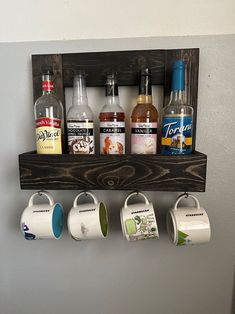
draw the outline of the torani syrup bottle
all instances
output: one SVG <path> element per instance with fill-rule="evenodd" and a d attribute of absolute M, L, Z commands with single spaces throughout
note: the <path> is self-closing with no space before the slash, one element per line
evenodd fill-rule
<path fill-rule="evenodd" d="M 64 121 L 63 108 L 62 104 L 58 98 L 54 94 L 54 89 L 53 74 L 52 67 L 46 67 L 43 69 L 42 82 L 42 90 L 43 92 L 42 96 L 37 99 L 34 106 L 34 113 L 36 125 L 36 138 L 37 154 L 61 154 L 64 147 L 64 142 L 63 144 L 64 136 Z"/>
<path fill-rule="evenodd" d="M 73 104 L 69 109 L 67 115 L 67 122 L 68 144 L 68 149 L 70 154 L 94 154 L 95 149 L 94 144 L 94 131 L 93 114 L 91 109 L 88 104 L 87 91 L 86 93 L 85 73 L 81 72 L 74 77 L 73 90 Z"/>
<path fill-rule="evenodd" d="M 147 68 L 140 71 L 139 95 L 137 100 L 137 104 L 132 112 L 131 119 L 131 154 L 156 154 L 157 146 L 157 129 L 158 113 L 156 108 L 152 103 L 152 95 L 151 74 L 151 70 Z"/>
<path fill-rule="evenodd" d="M 165 155 L 184 154 L 190 154 L 192 151 L 192 134 L 193 112 L 193 108 L 185 103 L 185 64 L 183 60 L 178 60 L 173 63 L 172 82 L 172 86 L 171 90 L 170 101 L 168 105 L 163 108 L 162 115 L 162 126 L 161 149 L 161 153 Z"/>
<path fill-rule="evenodd" d="M 107 75 L 106 84 L 106 91 L 105 104 L 102 109 L 99 116 L 100 122 L 100 154 L 125 154 L 125 114 L 123 109 L 119 103 L 118 88 L 116 76 L 113 74 Z"/>

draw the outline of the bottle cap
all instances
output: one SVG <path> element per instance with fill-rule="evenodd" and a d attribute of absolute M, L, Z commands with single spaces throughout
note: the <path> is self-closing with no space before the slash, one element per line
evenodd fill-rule
<path fill-rule="evenodd" d="M 139 95 L 152 95 L 151 75 L 151 70 L 149 68 L 145 68 L 140 71 L 140 76 L 139 91 Z"/>
<path fill-rule="evenodd" d="M 44 66 L 42 69 L 42 74 L 45 75 L 53 75 L 53 70 L 52 66 Z"/>
<path fill-rule="evenodd" d="M 140 72 L 140 75 L 143 76 L 151 75 L 151 70 L 148 68 L 144 68 L 146 69 L 142 69 Z"/>
<path fill-rule="evenodd" d="M 112 73 L 107 75 L 105 84 L 106 88 L 106 96 L 118 96 L 118 91 L 117 78 L 115 73 Z"/>
<path fill-rule="evenodd" d="M 181 91 L 185 90 L 185 62 L 182 60 L 176 60 L 173 65 L 172 70 L 173 68 L 172 79 L 172 84 L 171 90 L 174 91 Z"/>
<path fill-rule="evenodd" d="M 173 65 L 173 69 L 180 69 L 184 70 L 185 68 L 185 62 L 182 60 L 176 60 Z"/>

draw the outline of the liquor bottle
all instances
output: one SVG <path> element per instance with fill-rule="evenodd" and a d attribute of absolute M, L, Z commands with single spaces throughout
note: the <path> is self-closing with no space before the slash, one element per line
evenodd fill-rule
<path fill-rule="evenodd" d="M 125 154 L 125 114 L 123 109 L 119 103 L 118 88 L 116 76 L 113 74 L 107 75 L 106 84 L 106 91 L 105 104 L 102 109 L 99 116 L 100 122 L 100 154 Z"/>
<path fill-rule="evenodd" d="M 157 133 L 158 111 L 152 103 L 152 95 L 151 74 L 151 70 L 147 68 L 140 71 L 139 95 L 137 99 L 137 104 L 133 110 L 131 116 L 131 154 L 156 154 L 157 146 Z"/>
<path fill-rule="evenodd" d="M 68 144 L 68 149 L 70 154 L 94 154 L 95 147 L 94 144 L 94 129 L 93 114 L 91 109 L 88 104 L 88 101 L 86 89 L 85 75 L 82 71 L 77 75 L 75 75 L 73 85 L 73 101 L 72 105 L 69 109 L 67 115 L 67 122 Z"/>
<path fill-rule="evenodd" d="M 34 106 L 34 113 L 36 125 L 36 138 L 37 154 L 62 154 L 64 147 L 64 119 L 63 108 L 62 104 L 58 98 L 54 94 L 54 87 L 53 74 L 52 67 L 46 67 L 43 69 L 42 80 L 42 89 L 43 93 L 42 96 L 37 99 Z"/>
<path fill-rule="evenodd" d="M 162 109 L 162 129 L 161 146 L 161 150 L 162 154 L 166 155 L 183 154 L 190 154 L 192 151 L 192 134 L 193 112 L 193 108 L 185 103 L 185 64 L 183 60 L 178 60 L 173 63 L 172 84 L 171 93 L 170 97 L 170 101 L 168 105 Z"/>

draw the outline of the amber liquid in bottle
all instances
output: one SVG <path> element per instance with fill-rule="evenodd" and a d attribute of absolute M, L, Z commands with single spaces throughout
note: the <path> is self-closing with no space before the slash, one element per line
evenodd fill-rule
<path fill-rule="evenodd" d="M 123 108 L 119 105 L 118 88 L 115 75 L 107 75 L 106 86 L 106 91 L 105 104 L 101 111 L 99 116 L 100 124 L 100 154 L 125 154 L 125 114 Z"/>
<path fill-rule="evenodd" d="M 137 100 L 137 104 L 132 112 L 131 119 L 131 154 L 155 154 L 157 149 L 157 131 L 158 113 L 156 108 L 152 103 L 152 95 L 151 76 L 151 72 L 148 68 L 141 71 L 140 76 L 139 95 Z"/>

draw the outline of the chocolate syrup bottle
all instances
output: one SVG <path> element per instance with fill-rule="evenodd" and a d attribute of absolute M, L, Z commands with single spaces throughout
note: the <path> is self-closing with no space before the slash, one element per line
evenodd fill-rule
<path fill-rule="evenodd" d="M 75 75 L 73 85 L 73 103 L 68 111 L 67 116 L 67 122 L 68 144 L 69 154 L 94 154 L 95 147 L 94 144 L 94 131 L 93 114 L 91 109 L 88 104 L 88 101 L 86 89 L 85 75 L 82 71 L 77 75 Z"/>

